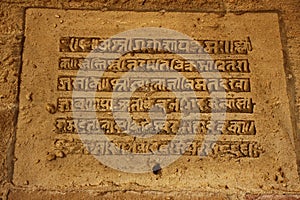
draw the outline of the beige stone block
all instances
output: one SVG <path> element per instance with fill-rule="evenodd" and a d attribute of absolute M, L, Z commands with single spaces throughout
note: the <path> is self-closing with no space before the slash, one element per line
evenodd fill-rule
<path fill-rule="evenodd" d="M 259 192 L 267 190 L 294 190 L 298 182 L 294 139 L 295 135 L 292 127 L 282 53 L 277 13 L 248 13 L 237 15 L 231 13 L 224 15 L 209 13 L 145 12 L 88 11 L 44 9 L 26 9 L 25 37 L 20 96 L 20 108 L 15 155 L 17 159 L 15 165 L 14 184 L 20 186 L 26 185 L 52 189 L 59 188 L 100 188 L 105 190 L 109 188 L 130 188 L 134 186 L 155 190 L 194 190 L 202 188 L 210 192 L 231 190 L 236 191 Z M 76 132 L 78 128 L 78 120 L 72 121 L 72 110 L 67 106 L 63 106 L 63 102 L 72 103 L 72 91 L 79 87 L 71 83 L 75 81 L 79 65 L 73 65 L 81 58 L 86 58 L 102 39 L 109 38 L 116 34 L 141 27 L 159 27 L 177 31 L 190 37 L 204 46 L 202 54 L 204 62 L 197 64 L 207 75 L 183 68 L 182 74 L 190 80 L 203 81 L 205 86 L 197 87 L 195 83 L 192 88 L 195 92 L 202 111 L 201 123 L 205 123 L 211 119 L 210 107 L 214 107 L 219 112 L 226 108 L 226 115 L 218 115 L 218 120 L 227 122 L 220 128 L 204 128 L 203 132 L 195 132 L 196 142 L 192 142 L 192 149 L 171 164 L 153 172 L 135 174 L 116 170 L 102 164 L 85 148 Z M 157 51 L 154 55 L 152 51 L 144 51 L 122 56 L 120 60 L 171 59 L 183 60 L 180 56 L 164 52 Z M 113 134 L 109 137 L 119 144 L 125 146 L 129 144 L 129 151 L 138 152 L 132 147 L 133 137 Z M 139 145 L 144 142 L 151 144 L 164 142 L 172 139 L 171 131 L 166 134 L 158 134 L 153 139 L 136 141 Z M 216 71 L 204 66 L 208 59 L 220 64 L 217 71 L 222 79 L 215 78 Z M 213 94 L 221 96 L 223 90 L 226 99 L 222 104 L 210 101 Z M 107 71 L 107 77 L 121 78 L 125 72 Z M 203 145 L 207 133 L 212 133 L 212 147 Z M 111 113 L 103 113 L 95 108 L 98 117 L 102 119 L 112 118 Z M 109 91 L 98 91 L 97 98 L 110 98 Z M 193 53 L 193 48 L 181 46 L 184 55 Z M 131 112 L 133 117 L 147 119 L 147 115 Z M 166 93 L 159 91 L 156 99 L 170 97 Z M 176 40 L 174 45 L 180 45 L 180 39 L 169 35 L 169 39 Z M 233 62 L 234 67 L 224 69 L 219 67 Z M 179 120 L 178 113 L 170 113 L 171 119 Z M 70 62 L 66 68 L 59 64 L 64 60 Z M 75 129 L 66 128 L 66 123 L 75 124 Z M 162 72 L 168 80 L 174 78 L 166 72 Z M 175 88 L 181 95 L 185 92 L 182 87 Z M 237 65 L 244 60 L 243 69 L 237 69 Z M 216 82 L 214 86 L 208 86 L 209 81 Z M 235 129 L 235 124 L 242 124 L 240 129 Z M 149 168 L 155 168 L 155 163 L 149 163 Z M 153 73 L 154 78 L 161 73 Z M 201 153 L 208 155 L 200 158 Z M 179 151 L 171 147 L 172 152 Z M 89 85 L 88 79 L 83 83 Z M 241 101 L 244 106 L 238 105 Z M 149 149 L 144 150 L 149 154 Z"/>

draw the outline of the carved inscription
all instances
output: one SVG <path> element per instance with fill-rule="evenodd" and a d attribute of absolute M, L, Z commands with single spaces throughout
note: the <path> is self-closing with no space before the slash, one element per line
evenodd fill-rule
<path fill-rule="evenodd" d="M 57 69 L 59 73 L 56 85 L 57 91 L 61 94 L 54 106 L 59 116 L 53 124 L 55 132 L 59 138 L 54 143 L 54 151 L 61 151 L 65 154 L 120 155 L 127 153 L 151 154 L 155 152 L 173 155 L 197 156 L 204 155 L 214 157 L 251 158 L 257 158 L 264 152 L 261 146 L 255 140 L 256 131 L 255 120 L 253 115 L 255 107 L 251 92 L 251 64 L 247 56 L 252 52 L 251 38 L 245 35 L 245 39 L 227 40 L 196 39 L 192 41 L 184 39 L 172 39 L 164 38 L 156 39 L 134 38 L 116 38 L 110 39 L 103 37 L 67 37 L 60 37 L 58 42 L 60 56 L 57 60 Z M 204 142 L 197 138 L 184 148 L 186 141 L 178 141 L 171 143 L 168 137 L 180 134 L 187 135 L 206 136 L 204 135 L 235 137 L 233 141 L 220 140 L 215 142 Z M 62 136 L 71 136 L 75 134 L 92 135 L 103 134 L 121 138 L 108 141 L 86 141 L 62 139 Z M 147 135 L 146 127 L 151 127 L 151 133 L 155 132 L 161 139 L 130 141 L 122 137 L 130 137 L 132 131 Z M 176 57 L 173 52 L 186 55 L 191 54 L 203 54 L 213 55 L 213 59 L 200 57 L 187 60 L 181 57 Z M 76 118 L 71 117 L 74 112 L 91 112 L 96 113 L 98 119 L 86 117 Z M 96 97 L 72 97 L 74 90 L 85 93 L 94 92 Z M 229 115 L 223 120 L 211 120 L 210 113 L 225 113 Z M 84 76 L 76 74 L 79 70 L 89 72 L 101 72 L 105 75 L 101 78 L 92 74 Z M 192 91 L 196 94 L 195 98 L 174 96 L 173 92 L 187 93 Z M 159 110 L 153 110 L 154 105 L 164 108 L 166 118 L 155 117 Z M 117 116 L 113 116 L 113 112 L 124 113 L 130 113 L 131 120 Z M 180 115 L 188 116 L 198 113 L 205 114 L 204 118 L 184 118 Z M 132 87 L 137 88 L 134 95 L 129 98 L 122 95 L 130 92 Z M 128 73 L 139 73 L 141 77 L 121 77 Z M 168 74 L 169 70 L 181 73 L 182 77 L 176 77 Z M 105 55 L 115 53 L 124 55 L 116 59 Z M 203 77 L 200 73 L 220 73 L 219 77 L 210 75 Z M 211 93 L 220 94 L 226 92 L 225 97 L 212 97 Z M 112 99 L 112 93 L 120 94 L 118 99 Z M 150 121 L 146 116 L 152 113 L 154 117 Z M 154 73 L 166 73 L 165 77 L 158 76 Z M 142 76 L 149 72 L 154 75 Z M 93 56 L 85 56 L 92 52 Z M 247 136 L 246 140 L 241 137 Z"/>
<path fill-rule="evenodd" d="M 202 59 L 196 60 L 192 60 L 188 61 L 180 59 L 119 59 L 115 60 L 111 59 L 103 58 L 100 56 L 95 58 L 73 57 L 61 57 L 59 60 L 59 70 L 81 70 L 96 71 L 119 72 L 126 72 L 130 70 L 135 71 L 141 72 L 146 71 L 160 71 L 162 72 L 171 70 L 175 70 L 179 72 L 198 72 L 196 71 L 205 72 L 233 72 L 250 73 L 249 62 L 247 59 L 228 59 L 206 60 Z"/>
<path fill-rule="evenodd" d="M 16 187 L 47 188 L 54 191 L 58 188 L 98 190 L 104 191 L 135 189 L 139 190 L 190 191 L 252 191 L 264 192 L 268 188 L 278 191 L 291 191 L 298 182 L 296 155 L 297 135 L 293 128 L 292 112 L 289 99 L 287 78 L 282 51 L 279 17 L 277 12 L 244 13 L 240 14 L 232 13 L 166 12 L 98 11 L 37 8 L 29 8 L 24 11 L 26 17 L 24 28 L 24 41 L 22 55 L 22 71 L 18 97 L 19 101 L 14 150 L 15 159 L 12 180 Z"/>
<path fill-rule="evenodd" d="M 250 78 L 225 78 L 221 79 L 211 78 L 204 79 L 196 78 L 189 79 L 181 78 L 157 78 L 129 79 L 123 79 L 121 83 L 118 82 L 118 78 L 113 77 L 109 77 L 103 78 L 99 80 L 99 77 L 61 76 L 58 79 L 58 85 L 57 87 L 58 91 L 87 91 L 108 92 L 124 92 L 129 91 L 132 86 L 139 85 L 137 86 L 151 85 L 153 90 L 157 89 L 163 91 L 169 88 L 173 91 L 186 91 L 209 92 L 216 91 L 237 92 L 250 92 Z M 114 86 L 118 83 L 118 87 Z"/>
<path fill-rule="evenodd" d="M 124 98 L 119 98 L 114 101 L 108 98 L 86 98 L 58 98 L 57 103 L 57 110 L 62 113 L 67 112 L 77 111 L 104 112 L 112 112 L 112 110 L 120 112 L 148 112 L 150 108 L 154 105 L 161 105 L 165 108 L 167 113 L 176 112 L 180 112 L 181 107 L 183 112 L 189 111 L 193 111 L 197 112 L 199 108 L 201 113 L 221 112 L 236 113 L 253 113 L 254 104 L 251 98 L 225 98 L 221 99 L 203 98 L 178 99 L 166 98 L 148 98 L 144 99 L 140 98 L 132 98 L 128 99 Z"/>
<path fill-rule="evenodd" d="M 183 124 L 184 134 L 209 134 L 238 135 L 255 135 L 256 133 L 255 122 L 252 120 L 234 120 L 220 121 L 198 120 L 186 120 L 182 121 L 178 120 L 170 120 L 166 121 L 166 123 L 164 119 L 155 119 L 151 121 L 153 127 L 158 127 L 159 124 L 164 124 L 163 129 L 157 129 L 158 134 L 169 134 L 173 135 L 177 134 L 177 128 L 181 122 Z M 94 119 L 88 119 L 84 118 L 80 119 L 62 118 L 57 118 L 55 123 L 55 127 L 56 133 L 61 134 L 74 134 L 78 133 L 93 134 L 97 134 L 101 130 L 106 134 L 115 134 L 130 133 L 133 129 L 134 124 L 130 123 L 127 119 L 117 119 L 123 123 L 117 124 L 114 119 L 110 119 L 108 118 L 96 120 Z M 140 130 L 142 133 L 142 129 L 140 126 Z"/>
<path fill-rule="evenodd" d="M 166 51 L 171 52 L 177 52 L 181 54 L 197 54 L 201 53 L 216 54 L 248 54 L 249 51 L 252 51 L 252 45 L 250 39 L 250 37 L 246 37 L 246 39 L 238 40 L 196 40 L 192 41 L 185 39 L 173 39 L 163 38 L 159 39 L 131 38 L 115 38 L 107 40 L 109 38 L 100 38 L 78 37 L 62 37 L 60 40 L 60 52 L 87 52 L 116 53 L 136 52 L 137 53 L 161 53 Z M 199 48 L 198 43 L 203 47 Z"/>
<path fill-rule="evenodd" d="M 218 142 L 213 145 L 213 142 L 202 144 L 202 141 L 193 141 L 191 145 L 186 149 L 183 148 L 186 141 L 177 141 L 174 143 L 170 144 L 169 141 L 164 140 L 147 142 L 140 142 L 108 141 L 89 141 L 73 140 L 59 139 L 54 142 L 55 150 L 64 152 L 66 154 L 82 154 L 105 155 L 121 155 L 127 152 L 145 154 L 153 154 L 155 151 L 162 155 L 182 155 L 180 154 L 191 156 L 207 155 L 215 157 L 221 157 L 226 156 L 236 158 L 258 158 L 263 151 L 261 147 L 258 143 L 254 142 L 242 142 L 238 141 L 224 142 Z M 119 147 L 118 149 L 114 148 L 112 144 L 114 144 Z M 83 146 L 82 142 L 87 143 L 87 147 Z M 208 150 L 212 148 L 212 151 Z"/>

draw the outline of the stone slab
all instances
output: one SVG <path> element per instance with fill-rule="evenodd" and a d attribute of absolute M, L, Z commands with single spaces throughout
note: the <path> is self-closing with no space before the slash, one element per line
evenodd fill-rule
<path fill-rule="evenodd" d="M 203 189 L 213 191 L 241 190 L 251 192 L 255 191 L 293 189 L 297 182 L 296 156 L 294 149 L 294 135 L 290 118 L 289 101 L 287 97 L 284 67 L 277 13 L 246 13 L 241 15 L 229 14 L 223 15 L 211 13 L 141 12 L 88 11 L 43 9 L 26 9 L 26 25 L 20 97 L 20 108 L 15 155 L 17 159 L 15 165 L 14 184 L 36 186 L 44 188 L 85 187 L 107 188 L 115 187 L 130 188 L 134 186 L 161 190 L 180 189 Z M 195 39 L 206 47 L 206 51 L 213 60 L 222 64 L 231 61 L 237 66 L 237 60 L 248 60 L 242 70 L 230 68 L 226 70 L 218 68 L 223 79 L 231 83 L 226 88 L 226 99 L 233 99 L 233 105 L 239 99 L 245 100 L 246 109 L 228 108 L 224 119 L 229 123 L 217 131 L 221 134 L 211 151 L 206 152 L 207 156 L 200 158 L 198 154 L 191 150 L 173 163 L 157 171 L 137 174 L 124 172 L 112 169 L 102 164 L 84 148 L 79 136 L 60 124 L 79 123 L 71 121 L 72 113 L 59 103 L 71 99 L 73 86 L 61 84 L 63 80 L 72 81 L 70 77 L 76 77 L 76 58 L 86 57 L 93 47 L 91 42 L 99 41 L 99 38 L 108 38 L 118 33 L 140 27 L 160 27 L 178 31 Z M 243 131 L 230 131 L 228 126 L 239 122 L 243 124 Z M 152 143 L 163 141 L 171 135 L 157 135 Z M 199 98 L 211 96 L 209 91 L 197 91 Z M 61 67 L 61 61 L 66 58 L 70 63 L 67 68 Z M 204 133 L 199 133 L 196 139 L 203 142 Z M 193 143 L 193 148 L 201 151 L 201 145 Z M 189 74 L 183 70 L 191 79 L 197 77 L 194 72 Z M 237 82 L 244 80 L 242 89 L 238 89 Z M 209 112 L 204 118 L 204 124 L 210 117 Z M 219 47 L 210 49 L 212 43 Z M 159 59 L 163 58 L 169 54 L 160 55 Z M 123 141 L 132 141 L 124 136 Z M 216 85 L 214 93 L 219 94 Z M 209 130 L 204 131 L 217 132 L 215 129 Z M 150 58 L 154 54 L 148 52 Z M 144 55 L 138 55 L 142 60 Z M 242 49 L 237 48 L 242 44 Z M 173 55 L 172 59 L 178 59 Z M 126 56 L 121 59 L 127 60 Z"/>

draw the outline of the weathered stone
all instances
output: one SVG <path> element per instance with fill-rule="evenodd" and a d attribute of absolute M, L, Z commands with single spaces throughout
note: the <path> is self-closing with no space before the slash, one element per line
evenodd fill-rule
<path fill-rule="evenodd" d="M 251 12 L 274 11 L 279 13 L 281 32 L 281 37 L 285 54 L 285 65 L 288 89 L 290 96 L 290 105 L 297 103 L 296 107 L 291 107 L 293 124 L 297 124 L 298 128 L 295 134 L 296 138 L 299 127 L 299 112 L 298 108 L 300 104 L 299 96 L 299 92 L 294 89 L 299 90 L 299 67 L 300 63 L 299 56 L 299 11 L 299 0 L 289 0 L 282 2 L 281 0 L 243 1 L 228 0 L 220 1 L 202 0 L 196 1 L 182 0 L 178 1 L 154 0 L 141 0 L 135 1 L 119 0 L 97 1 L 90 0 L 86 1 L 73 0 L 69 1 L 54 0 L 50 1 L 16 0 L 2 0 L 0 7 L 0 32 L 2 33 L 0 41 L 1 45 L 0 62 L 5 64 L 0 66 L 0 76 L 5 78 L 8 71 L 19 66 L 16 59 L 22 60 L 20 55 L 14 56 L 3 62 L 4 59 L 11 55 L 13 39 L 7 35 L 23 32 L 24 10 L 30 7 L 36 7 L 72 9 L 118 10 L 158 11 L 165 10 L 167 14 L 169 10 L 175 10 L 184 12 L 188 11 L 207 12 L 219 12 L 220 17 L 228 12 L 236 12 L 240 14 L 243 12 Z M 17 86 L 18 70 L 8 72 L 8 82 L 0 82 L 0 106 L 2 109 L 13 106 L 15 103 L 17 92 Z M 41 191 L 32 192 L 31 185 L 26 186 L 27 190 L 31 195 L 24 196 L 29 200 L 31 196 L 39 195 Z M 1 132 L 1 140 L 3 134 L 7 138 L 13 137 L 12 134 L 5 126 L 5 132 Z M 5 199 L 6 194 L 4 186 L 0 185 L 0 198 Z M 6 163 L 6 150 L 0 152 L 2 161 Z M 7 139 L 1 141 L 1 150 L 6 144 Z M 267 191 L 263 193 L 282 193 L 282 191 L 275 190 L 271 192 Z M 1 182 L 6 182 L 7 176 L 1 176 L 5 181 L 1 180 Z M 34 163 L 40 163 L 40 159 L 36 159 Z M 12 199 L 25 199 L 20 196 Z M 6 175 L 6 170 L 2 171 L 0 167 L 1 172 Z M 300 147 L 298 139 L 296 147 Z M 299 157 L 300 153 L 298 148 L 297 154 Z M 21 45 L 21 41 L 18 41 L 19 45 Z M 268 185 L 263 185 L 267 189 Z M 232 192 L 230 189 L 226 192 Z M 13 168 L 10 164 L 9 168 Z M 11 60 L 14 60 L 12 65 Z M 5 41 L 5 48 L 3 45 Z"/>
<path fill-rule="evenodd" d="M 97 200 L 98 199 L 104 200 L 109 199 L 149 199 L 153 200 L 164 199 L 183 199 L 211 200 L 209 199 L 218 200 L 227 200 L 228 198 L 226 195 L 210 193 L 199 193 L 183 192 L 179 193 L 177 192 L 167 193 L 163 193 L 151 191 L 141 191 L 143 192 L 135 191 L 113 191 L 107 192 L 85 191 L 43 191 L 33 190 L 35 191 L 15 189 L 9 193 L 8 200 L 22 199 L 41 200 L 39 199 L 50 200 L 55 199 L 66 200 L 70 199 L 74 200 L 89 199 Z"/>
<path fill-rule="evenodd" d="M 246 195 L 246 200 L 298 200 L 300 199 L 300 195 L 295 195 L 297 194 L 293 195 L 289 194 L 283 195 L 278 195 L 275 194 L 271 195 Z"/>
<path fill-rule="evenodd" d="M 20 94 L 20 112 L 17 137 L 14 182 L 18 186 L 28 180 L 30 186 L 38 186 L 44 188 L 68 187 L 93 185 L 101 188 L 105 186 L 128 188 L 129 184 L 136 184 L 143 188 L 154 190 L 191 189 L 204 188 L 208 191 L 237 191 L 241 189 L 248 192 L 255 191 L 295 189 L 298 183 L 295 149 L 295 137 L 292 126 L 289 101 L 287 97 L 284 67 L 277 13 L 247 13 L 238 15 L 232 14 L 225 15 L 202 13 L 150 12 L 144 13 L 107 11 L 107 12 L 34 9 L 27 9 L 26 14 L 26 36 L 23 59 L 22 83 Z M 189 152 L 170 165 L 155 169 L 156 163 L 149 163 L 154 173 L 133 174 L 114 170 L 100 163 L 95 159 L 100 157 L 88 155 L 101 150 L 87 151 L 76 133 L 77 121 L 72 121 L 71 109 L 62 102 L 71 102 L 72 92 L 79 85 L 68 84 L 69 79 L 76 76 L 77 65 L 61 66 L 62 61 L 86 56 L 95 47 L 99 38 L 108 38 L 123 31 L 141 27 L 160 27 L 176 30 L 199 40 L 204 45 L 212 60 L 231 59 L 232 63 L 236 59 L 246 60 L 250 63 L 243 69 L 219 69 L 223 79 L 231 83 L 237 80 L 244 86 L 233 84 L 223 87 L 221 83 L 210 88 L 219 94 L 224 90 L 227 94 L 227 104 L 246 99 L 244 109 L 226 107 L 228 113 L 224 119 L 229 123 L 241 121 L 252 127 L 247 131 L 228 131 L 221 129 L 222 134 L 215 143 L 210 152 L 208 146 L 202 146 L 203 133 L 196 136 L 198 142 L 194 142 Z M 131 141 L 129 137 L 110 136 L 120 145 L 124 147 Z M 132 56 L 146 57 L 137 53 L 147 53 L 154 57 L 155 48 L 146 52 L 139 52 L 124 56 L 121 60 L 125 60 Z M 159 144 L 171 136 L 162 134 L 148 143 Z M 200 97 L 209 97 L 208 86 L 203 86 L 203 91 L 196 91 Z M 205 108 L 207 99 L 202 99 L 199 103 L 203 113 L 212 111 Z M 142 123 L 146 116 L 132 113 L 133 117 L 142 118 L 135 123 Z M 62 152 L 64 156 L 59 156 L 55 159 L 48 159 L 49 155 L 56 155 L 57 152 Z M 138 92 L 150 91 L 152 86 L 144 86 Z M 73 128 L 64 128 L 66 123 L 75 124 Z M 188 73 L 190 77 L 197 77 L 197 72 Z M 27 95 L 32 93 L 32 101 L 26 100 Z M 57 105 L 52 107 L 50 115 L 47 105 Z M 167 54 L 160 54 L 160 59 L 167 58 Z M 137 144 L 141 146 L 144 140 L 136 140 Z M 205 153 L 206 157 L 199 158 L 199 153 Z M 209 46 L 212 42 L 217 42 L 217 46 Z M 179 59 L 175 54 L 169 59 Z M 142 166 L 146 162 L 134 164 Z M 100 118 L 109 116 L 103 113 Z M 203 67 L 210 73 L 215 72 Z M 218 112 L 223 110 L 220 104 Z M 147 153 L 154 149 L 145 149 Z M 178 149 L 171 149 L 173 154 Z M 171 34 L 168 39 L 173 39 Z"/>

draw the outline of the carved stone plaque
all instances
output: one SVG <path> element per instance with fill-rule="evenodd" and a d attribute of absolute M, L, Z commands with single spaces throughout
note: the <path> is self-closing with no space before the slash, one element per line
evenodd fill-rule
<path fill-rule="evenodd" d="M 250 13 L 240 14 L 157 12 L 54 10 L 50 9 L 27 9 L 20 96 L 20 104 L 15 152 L 16 157 L 14 179 L 16 185 L 28 184 L 39 187 L 58 188 L 87 187 L 107 190 L 133 188 L 148 190 L 201 190 L 210 191 L 230 190 L 255 191 L 290 188 L 297 181 L 296 156 L 294 150 L 294 137 L 290 113 L 277 13 Z"/>

